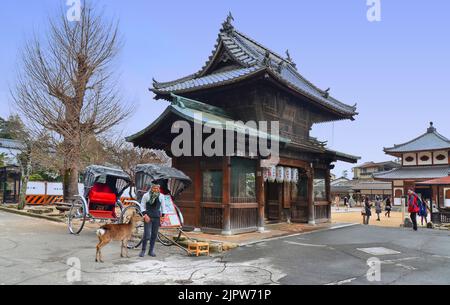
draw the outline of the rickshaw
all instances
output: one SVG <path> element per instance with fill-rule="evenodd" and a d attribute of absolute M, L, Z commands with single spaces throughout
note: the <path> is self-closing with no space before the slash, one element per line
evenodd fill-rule
<path fill-rule="evenodd" d="M 153 164 L 143 164 L 136 167 L 135 172 L 136 201 L 130 200 L 126 202 L 128 206 L 122 213 L 123 217 L 121 221 L 126 222 L 124 218 L 134 210 L 141 215 L 140 203 L 145 193 L 148 192 L 152 185 L 157 182 L 164 181 L 167 185 L 168 193 L 164 194 L 164 202 L 162 202 L 163 210 L 165 216 L 162 220 L 158 237 L 158 241 L 165 246 L 179 245 L 177 243 L 180 239 L 183 233 L 183 217 L 178 207 L 174 204 L 173 199 L 178 197 L 181 193 L 192 184 L 191 179 L 182 172 L 171 167 Z M 128 247 L 133 250 L 142 244 L 144 226 L 143 220 L 137 224 L 132 238 L 129 242 Z"/>
<path fill-rule="evenodd" d="M 84 194 L 76 197 L 70 208 L 68 215 L 68 225 L 70 233 L 76 235 L 80 234 L 87 220 L 92 222 L 97 221 L 116 223 L 120 221 L 124 206 L 120 199 L 124 191 L 131 185 L 131 177 L 121 170 L 97 165 L 93 165 L 86 168 L 84 175 Z"/>

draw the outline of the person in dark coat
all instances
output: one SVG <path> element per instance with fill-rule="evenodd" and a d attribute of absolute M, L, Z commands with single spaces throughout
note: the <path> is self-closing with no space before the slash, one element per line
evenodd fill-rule
<path fill-rule="evenodd" d="M 371 210 L 372 204 L 371 204 L 368 196 L 366 196 L 364 200 L 363 215 L 363 224 L 365 225 L 369 225 L 370 218 L 372 214 L 371 215 Z"/>
<path fill-rule="evenodd" d="M 163 186 L 159 184 L 154 184 L 149 191 L 143 197 L 140 205 L 141 211 L 144 216 L 144 235 L 142 245 L 142 250 L 139 256 L 144 258 L 146 251 L 148 242 L 150 242 L 150 248 L 148 254 L 149 256 L 156 257 L 154 250 L 159 231 L 160 226 L 161 222 L 161 217 L 163 217 L 162 205 L 161 190 Z"/>
<path fill-rule="evenodd" d="M 382 212 L 382 205 L 381 200 L 377 195 L 375 203 L 375 209 L 377 216 L 377 221 L 381 221 L 380 216 L 380 215 Z"/>
<path fill-rule="evenodd" d="M 389 197 L 386 199 L 385 210 L 386 211 L 385 216 L 388 216 L 386 217 L 390 218 L 391 214 L 392 207 L 391 198 Z"/>

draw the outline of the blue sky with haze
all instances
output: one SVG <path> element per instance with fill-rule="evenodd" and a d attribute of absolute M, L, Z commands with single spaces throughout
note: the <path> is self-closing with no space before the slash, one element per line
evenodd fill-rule
<path fill-rule="evenodd" d="M 120 19 L 120 30 L 126 42 L 117 63 L 123 95 L 138 106 L 136 114 L 120 128 L 128 135 L 146 127 L 165 109 L 167 103 L 153 100 L 148 88 L 153 77 L 160 81 L 168 81 L 197 71 L 204 63 L 212 51 L 221 24 L 230 10 L 234 14 L 236 28 L 282 55 L 288 48 L 302 75 L 321 88 L 330 88 L 333 96 L 349 104 L 358 103 L 359 114 L 355 122 L 345 121 L 316 125 L 311 133 L 321 140 L 328 140 L 331 148 L 364 157 L 361 161 L 382 161 L 389 158 L 382 152 L 382 148 L 403 142 L 425 132 L 429 121 L 434 121 L 439 132 L 450 138 L 449 108 L 450 96 L 450 0 L 419 1 L 415 0 L 382 0 L 382 22 L 368 23 L 366 0 L 322 0 L 262 1 L 246 0 L 209 1 L 205 0 L 189 1 L 97 0 L 98 6 L 104 7 L 106 14 Z M 65 2 L 61 0 L 2 0 L 0 11 L 0 116 L 6 116 L 14 110 L 9 95 L 9 88 L 14 82 L 18 58 L 18 51 L 32 34 L 45 32 L 48 16 L 54 15 Z M 338 162 L 335 173 L 340 175 L 344 169 L 349 169 L 353 166 Z"/>

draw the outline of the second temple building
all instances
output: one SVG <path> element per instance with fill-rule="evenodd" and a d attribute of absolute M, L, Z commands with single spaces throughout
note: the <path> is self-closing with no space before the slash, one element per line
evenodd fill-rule
<path fill-rule="evenodd" d="M 358 157 L 328 149 L 325 144 L 310 136 L 313 124 L 343 120 L 353 120 L 357 114 L 356 107 L 345 104 L 332 97 L 327 90 L 321 90 L 302 76 L 288 53 L 284 56 L 280 56 L 234 28 L 231 14 L 223 24 L 212 54 L 200 71 L 188 76 L 169 82 L 154 82 L 151 91 L 156 95 L 156 99 L 164 99 L 171 103 L 161 116 L 144 130 L 126 139 L 136 146 L 153 149 L 164 149 L 172 158 L 174 167 L 186 173 L 194 182 L 192 187 L 175 200 L 183 213 L 185 226 L 212 233 L 231 234 L 262 230 L 267 222 L 300 222 L 313 224 L 331 221 L 330 171 L 335 161 L 357 163 Z M 235 151 L 233 155 L 213 156 L 195 153 L 196 147 L 189 149 L 189 153 L 183 155 L 175 154 L 172 150 L 173 140 L 179 135 L 172 132 L 173 128 L 180 121 L 189 123 L 193 130 L 195 125 L 204 125 L 213 122 L 216 126 L 234 134 L 242 132 L 236 122 L 279 122 L 279 131 L 276 135 L 272 130 L 266 132 L 253 128 L 247 128 L 244 133 L 247 145 L 251 140 L 249 136 L 252 132 L 258 135 L 258 142 L 264 137 L 272 148 L 276 140 L 279 147 L 277 164 L 268 167 L 264 162 L 268 157 L 246 151 Z M 200 135 L 204 144 L 209 135 Z M 191 144 L 197 143 L 192 139 Z"/>

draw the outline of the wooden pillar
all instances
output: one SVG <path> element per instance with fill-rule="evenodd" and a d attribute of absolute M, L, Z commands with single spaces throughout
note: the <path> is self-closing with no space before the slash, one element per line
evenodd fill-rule
<path fill-rule="evenodd" d="M 223 217 L 223 228 L 222 235 L 231 235 L 231 211 L 230 206 L 231 184 L 231 157 L 223 157 L 223 162 L 222 166 L 223 170 L 223 193 L 222 197 Z"/>
<path fill-rule="evenodd" d="M 331 174 L 330 169 L 327 169 L 326 172 L 325 183 L 327 198 L 328 203 L 327 210 L 328 221 L 331 222 L 331 205 L 332 201 L 331 190 Z"/>
<path fill-rule="evenodd" d="M 314 168 L 311 166 L 309 170 L 307 171 L 308 181 L 308 223 L 312 225 L 316 224 L 315 216 L 314 197 Z"/>
<path fill-rule="evenodd" d="M 202 230 L 199 228 L 201 228 L 203 224 L 201 222 L 201 209 L 202 189 L 203 185 L 202 184 L 202 175 L 200 158 L 195 158 L 195 168 L 194 187 L 194 191 L 195 213 L 195 221 L 194 226 L 195 226 L 194 230 L 198 232 Z"/>
<path fill-rule="evenodd" d="M 265 220 L 265 195 L 263 171 L 264 170 L 261 166 L 261 162 L 259 159 L 258 164 L 256 171 L 256 189 L 258 208 L 258 223 L 257 221 L 258 232 L 264 232 Z"/>

